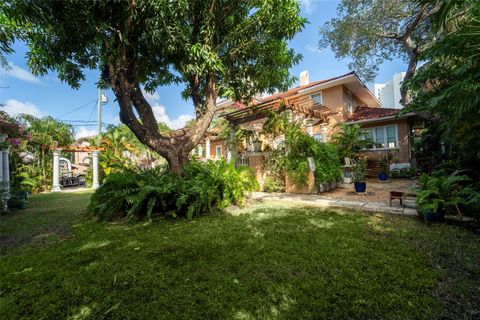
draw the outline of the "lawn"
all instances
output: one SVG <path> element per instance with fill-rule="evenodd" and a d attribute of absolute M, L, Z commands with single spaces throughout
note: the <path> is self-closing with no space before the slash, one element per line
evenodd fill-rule
<path fill-rule="evenodd" d="M 480 318 L 480 237 L 470 231 L 448 225 L 427 226 L 413 218 L 347 211 L 300 207 L 279 203 L 250 204 L 242 209 L 233 209 L 228 213 L 209 214 L 193 221 L 166 219 L 159 219 L 149 223 L 100 223 L 84 214 L 91 193 L 45 194 L 32 197 L 28 210 L 1 217 L 0 319 L 313 319 L 395 319 Z"/>

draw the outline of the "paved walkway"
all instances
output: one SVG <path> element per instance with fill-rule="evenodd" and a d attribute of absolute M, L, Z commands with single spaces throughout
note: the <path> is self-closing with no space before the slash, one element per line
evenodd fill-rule
<path fill-rule="evenodd" d="M 399 206 L 398 204 L 391 207 L 387 204 L 383 202 L 363 201 L 354 201 L 338 199 L 321 195 L 311 194 L 273 193 L 259 192 L 252 192 L 251 197 L 252 200 L 274 200 L 300 202 L 304 205 L 318 206 L 323 207 L 330 207 L 354 209 L 371 212 L 377 212 L 399 214 L 414 216 L 417 215 L 414 202 L 408 202 L 406 207 Z"/>

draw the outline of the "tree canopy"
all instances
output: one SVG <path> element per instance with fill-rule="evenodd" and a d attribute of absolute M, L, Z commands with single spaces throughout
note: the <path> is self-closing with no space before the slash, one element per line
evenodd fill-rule
<path fill-rule="evenodd" d="M 416 0 L 342 0 L 338 7 L 338 18 L 334 18 L 321 27 L 320 31 L 321 39 L 319 43 L 319 47 L 330 46 L 335 53 L 337 58 L 351 58 L 349 67 L 357 72 L 365 81 L 370 82 L 375 78 L 381 63 L 400 57 L 408 61 L 408 67 L 405 79 L 409 79 L 415 73 L 419 55 L 432 45 L 435 40 L 435 33 L 431 27 L 431 16 L 440 9 L 436 1 L 420 2 Z M 402 90 L 402 100 L 406 99 L 406 92 Z"/>
<path fill-rule="evenodd" d="M 438 13 L 433 18 L 434 27 L 445 35 L 419 57 L 424 63 L 412 80 L 407 82 L 406 86 L 412 94 L 413 101 L 404 112 L 414 111 L 427 113 L 430 119 L 426 124 L 426 134 L 431 136 L 430 140 L 437 142 L 437 148 L 432 148 L 423 151 L 431 158 L 453 160 L 458 167 L 473 169 L 480 173 L 480 55 L 480 2 L 472 0 L 455 0 L 451 1 L 442 1 L 442 5 Z"/>
<path fill-rule="evenodd" d="M 8 30 L 13 36 L 26 42 L 29 48 L 28 64 L 34 74 L 39 75 L 56 70 L 60 79 L 77 89 L 84 78 L 84 69 L 99 69 L 102 73 L 100 84 L 112 88 L 120 107 L 120 120 L 129 127 L 142 143 L 148 146 L 167 159 L 173 171 L 180 172 L 191 150 L 202 138 L 214 115 L 216 98 L 222 96 L 247 102 L 256 93 L 285 89 L 295 79 L 288 74 L 289 67 L 298 62 L 301 56 L 288 47 L 287 41 L 303 28 L 305 20 L 299 16 L 299 7 L 295 0 L 251 0 L 247 1 L 221 0 L 170 1 L 166 0 L 94 1 L 30 1 L 12 0 L 1 4 L 0 17 L 16 27 Z M 169 84 L 180 84 L 185 86 L 184 96 L 192 99 L 197 120 L 190 128 L 166 134 L 160 132 L 151 107 L 141 92 L 142 85 L 150 92 L 157 87 Z M 12 37 L 1 38 L 1 49 L 10 53 Z"/>

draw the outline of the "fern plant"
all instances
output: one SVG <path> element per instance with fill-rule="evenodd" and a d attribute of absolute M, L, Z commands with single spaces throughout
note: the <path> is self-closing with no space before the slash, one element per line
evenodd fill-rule
<path fill-rule="evenodd" d="M 258 183 L 248 168 L 242 168 L 236 169 L 232 164 L 221 161 L 203 163 L 198 161 L 190 161 L 185 168 L 185 175 L 181 177 L 168 172 L 162 168 L 152 169 L 139 172 L 128 170 L 124 172 L 111 174 L 105 179 L 104 183 L 93 196 L 89 207 L 91 212 L 105 220 L 124 217 L 131 219 L 151 219 L 154 212 L 166 215 L 184 216 L 190 219 L 204 213 L 210 212 L 215 208 L 223 208 L 233 204 L 243 204 L 246 192 L 257 189 Z"/>

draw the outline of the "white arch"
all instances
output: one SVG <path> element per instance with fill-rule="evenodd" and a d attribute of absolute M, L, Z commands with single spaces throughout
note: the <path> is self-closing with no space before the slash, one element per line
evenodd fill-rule
<path fill-rule="evenodd" d="M 71 172 L 72 170 L 72 168 L 70 160 L 69 160 L 66 158 L 61 157 L 60 156 L 59 161 L 63 161 L 67 162 L 68 171 Z"/>

